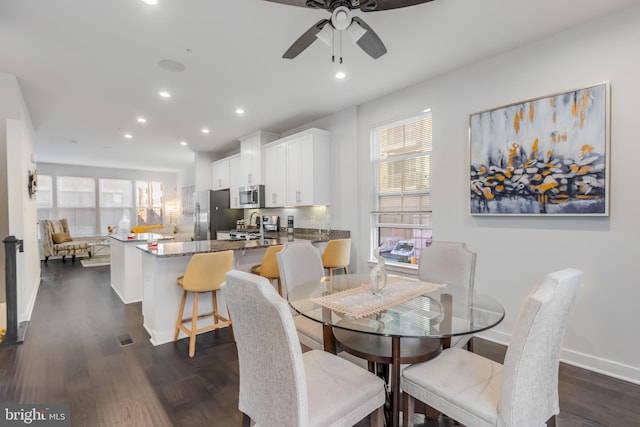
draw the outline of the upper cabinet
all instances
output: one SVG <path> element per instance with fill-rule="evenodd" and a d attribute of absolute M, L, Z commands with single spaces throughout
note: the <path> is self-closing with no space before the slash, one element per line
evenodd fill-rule
<path fill-rule="evenodd" d="M 284 142 L 280 143 L 275 143 L 265 146 L 264 151 L 264 172 L 265 198 L 265 207 L 280 207 L 285 205 L 286 201 L 287 167 L 287 144 Z"/>
<path fill-rule="evenodd" d="M 240 154 L 237 154 L 228 158 L 229 164 L 229 177 L 230 199 L 230 208 L 234 209 L 239 208 L 239 194 L 238 189 L 241 185 L 241 158 Z"/>
<path fill-rule="evenodd" d="M 330 201 L 330 176 L 329 172 L 330 166 L 330 136 L 328 132 L 317 129 L 311 129 L 292 136 L 287 142 L 287 182 L 286 205 L 293 206 L 328 205 Z"/>
<path fill-rule="evenodd" d="M 262 167 L 263 157 L 262 153 L 264 144 L 271 142 L 277 139 L 279 135 L 272 133 L 263 131 L 259 131 L 240 139 L 241 147 L 240 157 L 241 161 L 240 170 L 240 186 L 255 185 L 263 184 L 263 172 Z"/>
<path fill-rule="evenodd" d="M 214 190 L 218 190 L 231 188 L 230 187 L 229 175 L 230 171 L 229 162 L 229 158 L 226 158 L 219 160 L 212 163 L 212 178 L 213 176 L 212 189 Z"/>
<path fill-rule="evenodd" d="M 330 134 L 326 131 L 313 128 L 281 139 L 265 146 L 265 207 L 295 206 L 328 205 L 330 201 L 330 176 L 329 172 Z"/>

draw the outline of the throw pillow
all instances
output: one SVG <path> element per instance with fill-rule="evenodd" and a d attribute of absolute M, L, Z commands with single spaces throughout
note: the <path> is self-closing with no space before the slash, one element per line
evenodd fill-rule
<path fill-rule="evenodd" d="M 62 233 L 53 233 L 52 235 L 52 239 L 55 244 L 58 244 L 72 241 L 72 239 L 69 234 L 65 232 L 60 232 Z"/>

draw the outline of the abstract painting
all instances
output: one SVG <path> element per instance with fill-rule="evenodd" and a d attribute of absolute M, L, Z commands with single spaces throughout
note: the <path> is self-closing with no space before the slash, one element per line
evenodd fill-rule
<path fill-rule="evenodd" d="M 474 215 L 587 215 L 608 216 L 609 82 L 594 86 L 530 100 L 470 115 L 470 212 Z"/>

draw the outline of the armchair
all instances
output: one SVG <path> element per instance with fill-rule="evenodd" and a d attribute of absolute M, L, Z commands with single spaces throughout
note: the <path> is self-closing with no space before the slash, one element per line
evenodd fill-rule
<path fill-rule="evenodd" d="M 72 262 L 75 262 L 76 255 L 83 255 L 88 254 L 91 258 L 91 253 L 90 242 L 86 240 L 76 240 L 72 239 L 69 232 L 68 223 L 66 219 L 61 219 L 57 220 L 44 220 L 40 221 L 41 225 L 41 233 L 44 261 L 47 262 L 50 256 L 61 256 L 64 262 L 66 256 L 72 255 Z"/>

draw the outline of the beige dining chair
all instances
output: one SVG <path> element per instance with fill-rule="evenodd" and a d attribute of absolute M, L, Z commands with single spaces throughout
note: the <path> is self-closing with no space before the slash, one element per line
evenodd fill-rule
<path fill-rule="evenodd" d="M 421 251 L 418 269 L 418 278 L 422 281 L 439 284 L 448 284 L 473 289 L 477 256 L 475 252 L 470 251 L 464 242 L 439 241 L 434 241 Z M 464 335 L 451 337 L 449 347 L 464 347 L 466 344 L 468 350 L 473 351 L 472 340 L 472 335 Z"/>
<path fill-rule="evenodd" d="M 546 424 L 555 425 L 555 416 L 559 413 L 558 384 L 559 360 L 563 338 L 569 316 L 577 296 L 582 288 L 582 272 L 574 269 L 566 269 L 549 274 L 529 295 L 523 304 L 509 344 L 503 365 L 481 356 L 458 348 L 447 349 L 435 359 L 408 367 L 402 371 L 401 386 L 404 393 L 404 414 L 407 414 L 408 426 L 413 426 L 413 411 L 414 399 L 421 401 L 467 426 L 536 427 Z"/>
<path fill-rule="evenodd" d="M 384 420 L 385 387 L 383 381 L 367 371 L 326 351 L 314 350 L 302 353 L 289 305 L 275 290 L 266 279 L 249 273 L 233 270 L 228 273 L 222 291 L 233 319 L 238 355 L 240 380 L 238 409 L 243 413 L 243 426 L 249 426 L 253 420 L 259 426 L 313 427 L 340 426 L 353 426 L 371 413 L 371 426 L 382 427 Z"/>
<path fill-rule="evenodd" d="M 280 279 L 285 298 L 287 297 L 290 290 L 306 282 L 315 281 L 320 281 L 324 276 L 323 268 L 319 251 L 308 241 L 287 243 L 281 251 L 276 253 L 276 257 L 280 274 Z M 300 342 L 304 345 L 312 349 L 324 349 L 324 345 L 322 324 L 300 315 L 296 315 L 294 318 L 295 325 L 299 335 Z"/>

